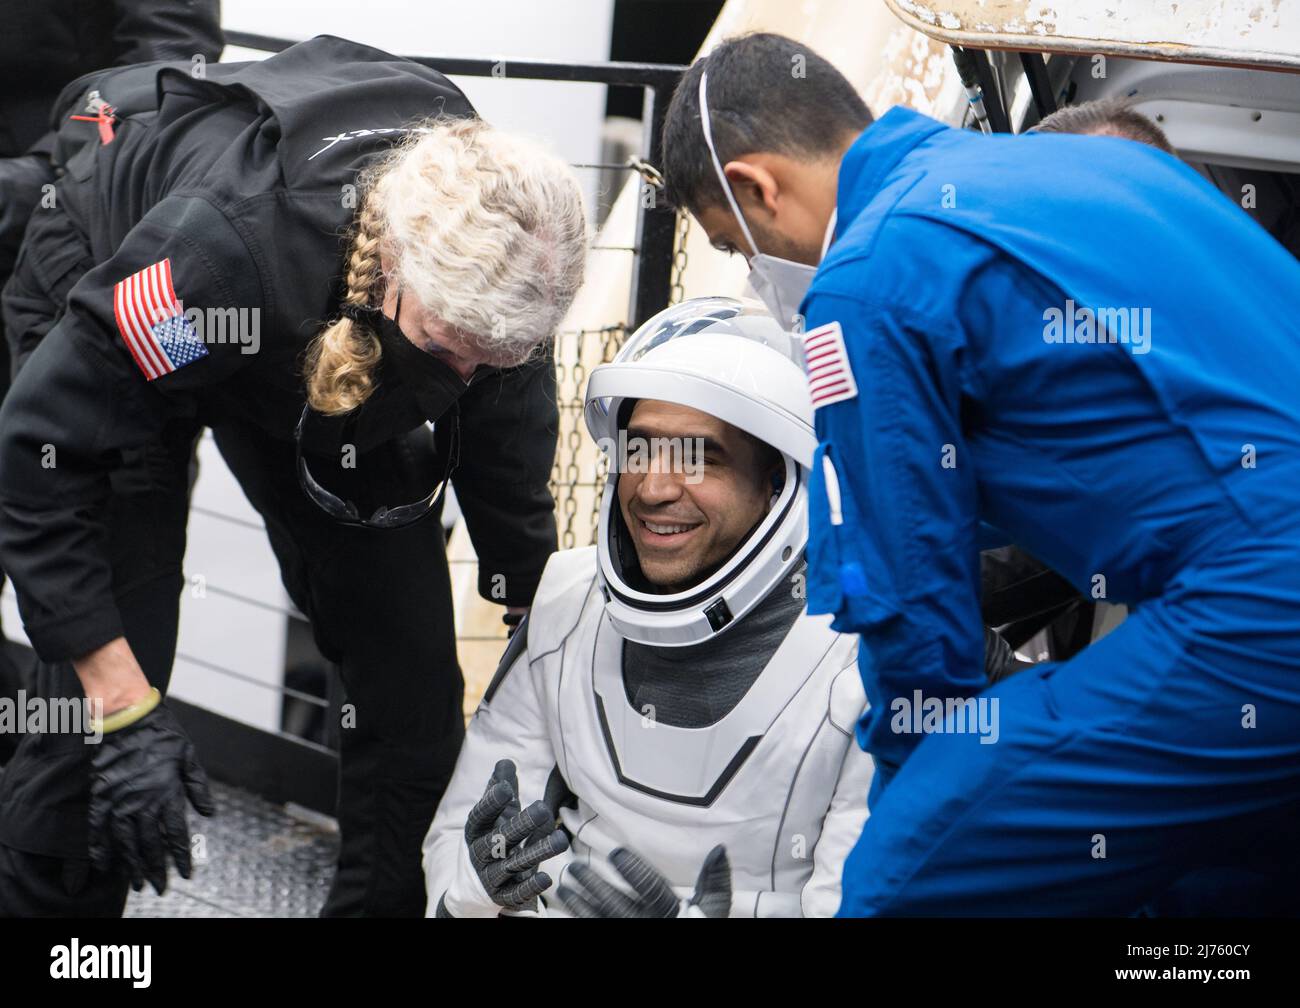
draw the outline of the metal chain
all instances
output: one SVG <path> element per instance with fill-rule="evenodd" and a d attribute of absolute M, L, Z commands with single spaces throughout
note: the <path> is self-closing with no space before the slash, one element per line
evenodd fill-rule
<path fill-rule="evenodd" d="M 661 191 L 664 187 L 664 180 L 660 170 L 648 162 L 632 154 L 625 160 L 625 167 L 638 172 L 647 183 Z"/>
<path fill-rule="evenodd" d="M 687 243 L 690 226 L 690 214 L 680 209 L 677 216 L 677 223 L 672 271 L 672 280 L 669 299 L 669 304 L 677 304 L 684 300 L 684 275 L 688 262 Z"/>
<path fill-rule="evenodd" d="M 565 463 L 565 440 L 557 434 L 557 446 L 550 484 L 552 496 L 556 503 L 557 514 L 564 519 L 558 531 L 560 548 L 567 549 L 574 545 L 573 516 L 575 508 L 572 502 L 574 490 L 568 479 L 568 472 Z M 563 344 L 566 333 L 559 333 L 556 337 L 555 357 L 556 363 L 556 392 L 559 409 L 559 422 L 561 431 L 566 423 L 565 404 L 566 397 L 571 398 L 569 390 L 571 384 L 570 369 L 565 362 L 567 358 Z M 581 346 L 581 334 L 577 333 L 578 345 Z"/>
<path fill-rule="evenodd" d="M 621 324 L 602 330 L 603 341 L 602 346 L 602 362 L 611 362 L 621 348 L 626 336 L 626 324 Z"/>
<path fill-rule="evenodd" d="M 622 344 L 626 330 L 624 322 L 597 329 L 572 330 L 556 334 L 556 391 L 559 420 L 556 457 L 553 464 L 549 486 L 556 503 L 560 549 L 569 549 L 582 544 L 595 544 L 598 525 L 600 502 L 607 472 L 607 463 L 603 453 L 597 452 L 594 465 L 585 467 L 580 460 L 593 449 L 587 441 L 583 412 L 583 396 L 588 367 L 584 361 L 593 359 L 598 348 L 600 362 L 612 361 Z M 579 520 L 580 496 L 585 492 L 591 492 L 592 504 L 586 519 L 589 527 L 583 529 Z M 561 343 L 568 336 L 576 340 L 571 351 Z M 592 475 L 583 480 L 584 469 Z"/>
<path fill-rule="evenodd" d="M 608 474 L 608 460 L 604 452 L 597 451 L 592 484 L 592 499 L 589 517 L 590 527 L 589 545 L 596 544 L 599 525 L 599 516 L 604 487 Z M 621 325 L 602 330 L 601 361 L 606 362 L 612 361 L 625 340 L 626 334 L 626 325 Z"/>

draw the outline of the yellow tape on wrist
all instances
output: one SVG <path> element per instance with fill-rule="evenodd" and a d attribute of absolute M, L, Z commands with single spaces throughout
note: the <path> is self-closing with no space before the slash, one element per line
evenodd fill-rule
<path fill-rule="evenodd" d="M 122 729 L 139 720 L 149 713 L 158 706 L 162 698 L 159 691 L 156 687 L 150 689 L 149 694 L 139 702 L 117 711 L 101 719 L 96 719 L 91 726 L 100 733 L 107 734 Z"/>

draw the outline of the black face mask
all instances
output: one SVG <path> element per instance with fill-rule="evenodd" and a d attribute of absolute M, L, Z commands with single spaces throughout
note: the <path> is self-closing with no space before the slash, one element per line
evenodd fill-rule
<path fill-rule="evenodd" d="M 344 304 L 341 312 L 355 323 L 372 328 L 380 341 L 382 354 L 374 391 L 357 411 L 342 417 L 322 417 L 305 406 L 296 431 L 300 483 L 307 495 L 332 516 L 345 523 L 392 529 L 410 523 L 435 504 L 458 455 L 458 417 L 454 415 L 456 402 L 469 386 L 449 365 L 417 347 L 405 336 L 397 322 L 373 308 Z M 342 444 L 350 444 L 362 455 L 388 441 L 414 430 L 427 421 L 449 423 L 455 427 L 448 453 L 448 469 L 442 481 L 424 501 L 391 509 L 382 508 L 369 520 L 361 520 L 355 506 L 330 494 L 313 479 L 302 455 L 304 449 L 318 455 L 335 456 Z M 479 369 L 474 378 L 494 369 Z M 395 314 L 400 312 L 400 294 Z"/>
<path fill-rule="evenodd" d="M 375 310 L 365 310 L 365 318 L 356 320 L 373 328 L 381 344 L 382 354 L 375 391 L 349 419 L 352 441 L 364 452 L 427 421 L 436 422 L 448 412 L 469 386 L 446 362 L 419 348 L 407 338 L 396 321 Z M 400 313 L 400 298 L 394 315 Z"/>
<path fill-rule="evenodd" d="M 396 320 L 375 311 L 374 327 L 380 341 L 383 352 L 380 377 L 381 389 L 385 382 L 395 385 L 404 385 L 423 411 L 423 419 L 435 423 L 469 386 L 449 364 L 415 345 L 405 336 Z M 400 295 L 395 316 L 400 310 Z"/>
<path fill-rule="evenodd" d="M 341 444 L 352 444 L 363 454 L 428 422 L 436 422 L 448 412 L 469 386 L 448 364 L 414 345 L 404 334 L 396 322 L 372 308 L 344 304 L 341 312 L 353 321 L 372 330 L 380 341 L 382 353 L 374 390 L 360 408 L 343 416 L 327 417 L 314 413 L 304 427 L 302 439 L 305 450 L 313 454 L 336 456 Z M 481 367 L 472 378 L 476 380 L 495 369 Z"/>

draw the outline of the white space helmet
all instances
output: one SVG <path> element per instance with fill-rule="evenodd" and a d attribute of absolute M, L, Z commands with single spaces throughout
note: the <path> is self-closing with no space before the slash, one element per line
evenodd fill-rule
<path fill-rule="evenodd" d="M 600 509 L 598 537 L 599 574 L 607 601 L 606 610 L 619 633 L 633 641 L 666 647 L 696 644 L 725 631 L 752 609 L 798 562 L 807 538 L 806 484 L 816 444 L 806 380 L 795 355 L 797 337 L 789 335 L 763 308 L 721 296 L 689 300 L 663 311 L 640 326 L 612 361 L 593 369 L 585 394 L 585 418 L 592 437 L 609 453 L 619 442 L 620 421 L 626 425 L 630 400 L 656 400 L 697 409 L 742 430 L 781 452 L 785 469 L 783 483 L 765 517 L 715 572 L 687 590 L 672 594 L 653 593 L 640 575 L 636 554 L 618 502 L 616 465 L 613 458 Z"/>

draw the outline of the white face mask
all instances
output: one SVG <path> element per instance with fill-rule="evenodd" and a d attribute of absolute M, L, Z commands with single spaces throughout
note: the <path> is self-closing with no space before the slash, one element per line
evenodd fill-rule
<path fill-rule="evenodd" d="M 737 203 L 716 151 L 712 135 L 707 100 L 707 73 L 701 73 L 699 96 L 702 130 L 722 190 L 751 250 L 749 284 L 776 320 L 787 330 L 800 331 L 802 327 L 798 309 L 817 271 L 817 267 L 766 254 L 759 251 Z M 834 234 L 836 214 L 833 210 L 819 259 L 824 257 Z"/>

